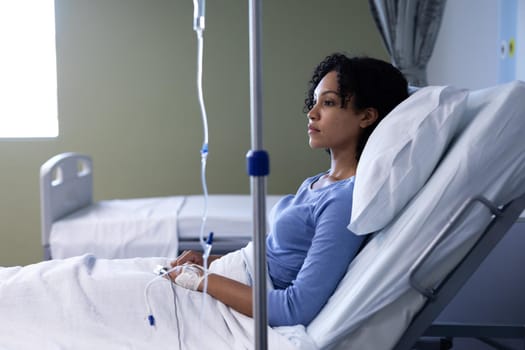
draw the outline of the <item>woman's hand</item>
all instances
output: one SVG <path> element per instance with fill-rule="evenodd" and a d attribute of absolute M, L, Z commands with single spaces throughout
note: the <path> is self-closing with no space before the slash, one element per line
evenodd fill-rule
<path fill-rule="evenodd" d="M 188 264 L 195 264 L 201 266 L 203 265 L 203 259 L 202 254 L 203 253 L 192 250 L 186 250 L 175 260 L 170 263 L 170 265 L 172 268 L 176 266 L 180 266 L 187 263 Z"/>
<path fill-rule="evenodd" d="M 170 262 L 170 266 L 172 267 L 180 266 L 184 264 L 195 264 L 201 266 L 203 266 L 204 261 L 203 260 L 202 252 L 191 250 L 186 250 L 174 261 Z M 207 260 L 208 265 L 215 260 L 221 257 L 220 255 L 210 255 Z"/>
<path fill-rule="evenodd" d="M 186 280 L 183 275 L 179 280 L 176 279 L 183 273 L 183 265 L 191 265 L 193 264 L 201 266 L 203 265 L 203 260 L 202 253 L 196 251 L 190 250 L 186 250 L 175 260 L 170 263 L 171 268 L 179 267 L 170 272 L 168 275 L 172 282 L 181 285 L 176 281 Z"/>
<path fill-rule="evenodd" d="M 168 274 L 170 279 L 176 284 L 187 289 L 196 291 L 197 290 L 201 291 L 201 284 L 204 278 L 204 271 L 202 267 L 197 264 L 188 264 L 177 266 L 176 265 L 175 269 Z"/>

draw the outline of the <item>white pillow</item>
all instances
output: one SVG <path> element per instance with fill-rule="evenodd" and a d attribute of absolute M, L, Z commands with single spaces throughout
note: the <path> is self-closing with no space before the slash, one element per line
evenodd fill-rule
<path fill-rule="evenodd" d="M 463 119 L 468 91 L 448 86 L 432 86 L 420 89 L 400 104 L 381 121 L 368 140 L 360 159 L 357 169 L 353 195 L 353 203 L 351 217 L 348 229 L 357 234 L 366 234 L 380 230 L 388 224 L 419 190 L 428 179 L 451 139 L 464 124 Z"/>

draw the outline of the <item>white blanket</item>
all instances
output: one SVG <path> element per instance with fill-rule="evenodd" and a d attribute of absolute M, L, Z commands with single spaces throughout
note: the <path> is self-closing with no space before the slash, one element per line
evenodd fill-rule
<path fill-rule="evenodd" d="M 140 258 L 121 260 L 96 259 L 92 254 L 67 259 L 48 261 L 24 267 L 0 268 L 0 349 L 4 350 L 127 349 L 254 349 L 254 321 L 206 295 L 181 288 L 161 278 L 149 288 L 148 299 L 157 324 L 153 328 L 146 319 L 148 313 L 144 294 L 146 284 L 155 277 L 153 270 L 157 264 L 166 265 L 166 260 L 159 258 Z M 249 276 L 240 250 L 214 263 L 210 268 L 217 272 L 224 272 L 231 277 L 246 283 Z M 268 344 L 271 349 L 297 349 L 294 343 L 304 348 L 295 335 L 304 333 L 304 329 L 283 328 L 280 333 L 268 327 Z"/>

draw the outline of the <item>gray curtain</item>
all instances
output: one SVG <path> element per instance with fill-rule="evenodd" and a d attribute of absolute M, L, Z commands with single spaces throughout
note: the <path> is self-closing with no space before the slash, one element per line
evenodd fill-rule
<path fill-rule="evenodd" d="M 427 85 L 426 67 L 432 53 L 439 30 L 446 0 L 369 0 L 371 12 L 391 58 L 392 64 L 404 73 L 411 86 L 423 86 Z"/>

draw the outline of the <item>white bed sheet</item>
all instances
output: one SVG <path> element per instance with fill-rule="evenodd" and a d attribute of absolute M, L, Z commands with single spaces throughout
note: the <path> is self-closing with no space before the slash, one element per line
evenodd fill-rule
<path fill-rule="evenodd" d="M 101 201 L 79 210 L 54 223 L 51 230 L 50 239 L 51 254 L 54 259 L 61 259 L 90 253 L 102 258 L 116 258 L 158 256 L 173 257 L 177 255 L 178 248 L 177 225 L 177 214 L 184 204 L 184 197 L 180 196 Z"/>
<path fill-rule="evenodd" d="M 180 240 L 195 240 L 199 238 L 204 207 L 203 195 L 192 195 L 190 196 L 178 196 L 100 201 L 78 211 L 54 223 L 51 228 L 50 241 L 51 255 L 55 260 L 90 253 L 100 258 L 122 258 L 155 256 L 170 257 L 177 256 Z M 214 194 L 208 197 L 208 209 L 205 233 L 214 232 L 215 241 L 238 239 L 245 243 L 251 239 L 253 230 L 252 219 L 253 213 L 251 195 L 236 195 Z M 283 196 L 275 195 L 268 195 L 266 205 L 268 214 L 272 207 Z"/>

